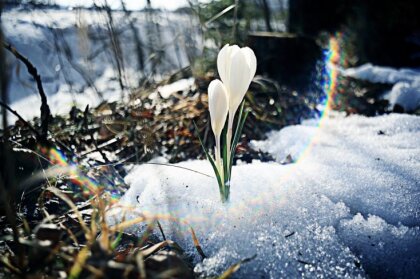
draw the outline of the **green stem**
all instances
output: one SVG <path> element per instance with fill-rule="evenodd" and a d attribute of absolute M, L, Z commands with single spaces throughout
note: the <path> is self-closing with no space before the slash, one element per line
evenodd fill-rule
<path fill-rule="evenodd" d="M 221 180 L 224 181 L 224 174 L 223 167 L 223 163 L 221 159 L 220 152 L 221 152 L 220 139 L 220 134 L 216 135 L 215 136 L 216 141 L 215 156 L 216 160 L 216 164 L 218 168 L 220 176 L 221 176 Z"/>
<path fill-rule="evenodd" d="M 228 126 L 226 142 L 227 146 L 227 162 L 230 162 L 232 154 L 231 153 L 231 146 L 232 138 L 233 124 L 234 118 L 236 111 L 236 110 L 232 113 L 229 112 Z M 228 166 L 228 171 L 227 176 L 228 174 L 227 180 L 230 181 L 230 166 Z"/>

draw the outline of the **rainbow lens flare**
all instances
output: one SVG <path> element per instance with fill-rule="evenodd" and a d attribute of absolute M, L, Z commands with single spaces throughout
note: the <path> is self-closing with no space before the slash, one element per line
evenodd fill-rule
<path fill-rule="evenodd" d="M 347 65 L 345 53 L 342 46 L 344 41 L 344 34 L 338 31 L 335 35 L 330 37 L 328 47 L 324 53 L 324 59 L 326 75 L 326 78 L 324 82 L 324 91 L 327 98 L 327 102 L 325 107 L 324 114 L 328 114 L 329 111 L 340 103 L 340 100 L 338 100 L 338 94 L 340 90 L 340 70 Z"/>
<path fill-rule="evenodd" d="M 39 147 L 39 151 L 49 160 L 52 166 L 48 172 L 50 176 L 65 175 L 67 176 L 72 184 L 80 189 L 85 197 L 89 197 L 101 194 L 106 190 L 110 197 L 110 203 L 117 203 L 122 194 L 122 192 L 115 186 L 114 179 L 107 169 L 109 168 L 105 166 L 103 167 L 98 165 L 92 166 L 92 170 L 102 170 L 99 174 L 99 178 L 94 178 L 88 174 L 91 171 L 85 171 L 75 159 L 67 157 L 62 151 L 57 148 L 53 148 Z"/>
<path fill-rule="evenodd" d="M 323 126 L 331 111 L 339 106 L 340 101 L 340 97 L 339 93 L 341 89 L 340 82 L 341 77 L 340 73 L 346 65 L 347 61 L 343 46 L 344 36 L 342 32 L 338 32 L 329 37 L 327 48 L 323 50 L 323 59 L 321 62 L 322 68 L 320 78 L 320 85 L 323 96 L 319 106 L 321 111 L 320 116 L 317 120 L 317 129 L 315 133 L 308 141 L 308 142 L 294 161 L 298 162 L 302 160 L 311 152 L 312 148 L 318 141 L 317 133 Z"/>

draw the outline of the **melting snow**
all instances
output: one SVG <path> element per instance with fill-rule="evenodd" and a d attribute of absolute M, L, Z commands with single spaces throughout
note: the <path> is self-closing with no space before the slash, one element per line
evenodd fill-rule
<path fill-rule="evenodd" d="M 401 69 L 397 69 L 388 67 L 374 66 L 369 63 L 358 67 L 344 70 L 343 74 L 358 79 L 367 80 L 371 82 L 394 84 L 392 88 L 389 92 L 385 93 L 383 97 L 390 102 L 390 107 L 392 108 L 397 104 L 403 107 L 405 111 L 414 111 L 420 108 L 420 69 L 409 69 L 405 68 Z"/>
<path fill-rule="evenodd" d="M 242 278 L 246 276 L 266 278 L 304 277 L 350 278 L 371 276 L 412 278 L 420 274 L 420 202 L 420 117 L 398 114 L 371 118 L 357 116 L 345 117 L 340 115 L 324 120 L 319 128 L 311 121 L 271 133 L 266 141 L 251 143 L 256 147 L 269 152 L 280 162 L 289 154 L 294 160 L 300 158 L 297 163 L 282 165 L 276 162 L 268 163 L 255 162 L 251 164 L 234 166 L 230 201 L 229 205 L 220 205 L 216 179 L 181 168 L 186 168 L 212 175 L 210 164 L 205 161 L 186 161 L 173 166 L 145 164 L 134 167 L 125 179 L 131 186 L 119 203 L 133 206 L 140 212 L 160 213 L 165 220 L 161 222 L 167 236 L 181 244 L 194 257 L 195 271 L 204 277 L 219 274 L 241 259 L 257 256 L 251 262 L 243 264 L 235 276 Z M 202 262 L 194 248 L 188 226 L 193 227 L 204 251 L 208 257 Z M 140 233 L 145 226 L 139 226 L 131 229 Z M 166 163 L 165 159 L 157 158 L 153 163 Z M 135 211 L 128 214 L 136 217 Z"/>

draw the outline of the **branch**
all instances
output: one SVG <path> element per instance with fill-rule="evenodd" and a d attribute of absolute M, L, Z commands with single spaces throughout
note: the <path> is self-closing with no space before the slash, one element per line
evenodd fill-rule
<path fill-rule="evenodd" d="M 47 98 L 42 84 L 41 78 L 37 70 L 29 60 L 21 54 L 9 43 L 3 42 L 3 46 L 15 56 L 19 60 L 25 64 L 30 75 L 35 79 L 37 86 L 41 99 L 41 131 L 40 138 L 45 141 L 47 139 L 49 119 L 50 117 L 50 109 L 47 102 Z"/>
<path fill-rule="evenodd" d="M 22 117 L 14 110 L 6 104 L 4 102 L 0 101 L 0 106 L 4 107 L 6 109 L 17 117 L 25 125 L 38 137 L 36 138 L 40 138 L 41 135 L 39 133 L 33 126 Z"/>

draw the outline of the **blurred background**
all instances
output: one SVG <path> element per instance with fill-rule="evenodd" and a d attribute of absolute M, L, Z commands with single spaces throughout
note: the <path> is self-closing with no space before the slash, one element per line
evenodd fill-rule
<path fill-rule="evenodd" d="M 54 138 L 62 135 L 70 125 L 90 125 L 99 144 L 120 136 L 133 144 L 129 149 L 121 148 L 119 155 L 135 153 L 138 160 L 146 160 L 157 154 L 169 153 L 172 162 L 196 156 L 200 153 L 193 143 L 192 119 L 204 127 L 205 139 L 211 147 L 212 139 L 209 135 L 206 94 L 208 83 L 217 76 L 216 58 L 219 50 L 226 43 L 250 47 L 255 51 L 258 62 L 257 74 L 247 96 L 247 107 L 252 111 L 244 133 L 248 139 L 263 139 L 268 131 L 299 123 L 304 119 L 322 117 L 326 107 L 349 114 L 356 113 L 371 116 L 392 112 L 419 113 L 420 101 L 420 43 L 419 2 L 412 0 L 391 1 L 309 0 L 227 0 L 213 1 L 111 0 L 107 1 L 35 0 L 3 1 L 1 19 L 4 41 L 29 60 L 39 72 L 51 114 L 59 116 L 48 118 Z M 41 100 L 36 83 L 23 64 L 12 52 L 6 51 L 8 91 L 8 103 L 23 119 L 30 120 L 35 117 L 35 126 L 39 126 Z M 7 121 L 11 126 L 19 117 L 10 113 Z M 64 138 L 82 133 L 72 130 Z M 132 149 L 140 144 L 142 151 Z"/>
<path fill-rule="evenodd" d="M 48 94 L 67 93 L 74 95 L 72 101 L 77 102 L 77 94 L 86 93 L 95 94 L 100 98 L 106 98 L 118 91 L 127 91 L 138 88 L 146 83 L 161 80 L 164 76 L 189 66 L 194 77 L 200 78 L 215 71 L 214 62 L 218 50 L 226 43 L 248 45 L 257 53 L 259 63 L 258 73 L 275 81 L 281 86 L 294 90 L 304 90 L 314 86 L 320 73 L 317 63 L 324 59 L 322 50 L 328 48 L 328 40 L 334 35 L 339 41 L 340 62 L 342 67 L 352 67 L 370 63 L 375 65 L 397 67 L 420 67 L 420 44 L 418 2 L 413 0 L 391 1 L 343 1 L 321 0 L 317 1 L 293 0 L 191 1 L 179 0 L 171 1 L 153 0 L 135 1 L 131 0 L 79 1 L 66 0 L 32 1 L 5 1 L 2 16 L 2 22 L 6 40 L 38 67 Z M 20 70 L 18 61 L 8 61 L 11 74 L 10 100 L 15 103 L 33 94 L 34 86 L 26 72 Z"/>

